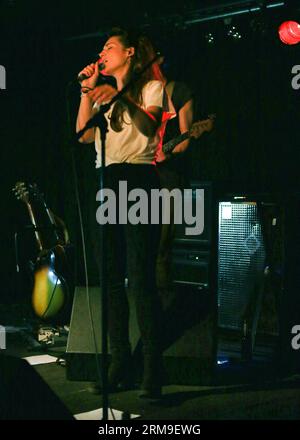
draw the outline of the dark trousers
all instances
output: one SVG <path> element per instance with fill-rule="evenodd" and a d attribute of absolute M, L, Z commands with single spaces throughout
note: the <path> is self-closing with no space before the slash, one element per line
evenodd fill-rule
<path fill-rule="evenodd" d="M 155 267 L 160 235 L 160 225 L 151 225 L 151 219 L 150 192 L 152 188 L 159 188 L 159 181 L 155 167 L 151 165 L 136 165 L 125 163 L 121 164 L 112 164 L 106 168 L 106 180 L 105 187 L 113 190 L 116 195 L 117 217 L 117 224 L 106 224 L 102 226 L 106 239 L 106 255 L 102 256 L 106 259 L 107 267 L 108 299 L 108 319 L 110 343 L 112 352 L 126 350 L 130 347 L 129 340 L 129 309 L 124 282 L 126 275 L 129 282 L 129 287 L 134 295 L 137 318 L 144 350 L 144 354 L 155 354 L 161 351 L 160 345 L 161 309 L 156 287 L 155 276 Z M 132 189 L 139 188 L 144 190 L 148 196 L 148 224 L 118 224 L 119 181 L 127 181 L 128 194 Z M 128 202 L 128 210 L 136 203 Z"/>
<path fill-rule="evenodd" d="M 174 212 L 174 202 L 171 198 L 170 213 L 170 224 L 162 224 L 160 240 L 156 265 L 156 277 L 157 287 L 161 292 L 172 289 L 171 261 L 172 257 L 172 249 L 175 235 Z M 161 188 L 165 188 L 170 191 L 176 188 L 182 189 L 184 185 L 183 177 L 166 163 L 159 163 L 157 166 L 157 170 L 159 177 Z"/>

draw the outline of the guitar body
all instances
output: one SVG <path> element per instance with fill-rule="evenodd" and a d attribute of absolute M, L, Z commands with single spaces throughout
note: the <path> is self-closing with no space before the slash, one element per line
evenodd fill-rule
<path fill-rule="evenodd" d="M 59 260 L 61 260 L 63 250 L 62 246 L 58 246 L 55 248 L 42 254 L 38 259 L 36 266 L 34 277 L 34 286 L 32 296 L 32 304 L 35 314 L 39 317 L 46 320 L 52 318 L 59 317 L 67 304 L 69 296 L 68 285 L 65 278 L 61 275 L 63 272 L 60 266 Z"/>

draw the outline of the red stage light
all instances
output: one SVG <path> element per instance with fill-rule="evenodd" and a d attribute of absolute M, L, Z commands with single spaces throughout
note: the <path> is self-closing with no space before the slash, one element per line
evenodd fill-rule
<path fill-rule="evenodd" d="M 296 44 L 300 41 L 300 24 L 294 21 L 284 21 L 280 26 L 278 32 L 279 32 L 279 36 L 282 42 L 285 44 L 291 45 Z"/>

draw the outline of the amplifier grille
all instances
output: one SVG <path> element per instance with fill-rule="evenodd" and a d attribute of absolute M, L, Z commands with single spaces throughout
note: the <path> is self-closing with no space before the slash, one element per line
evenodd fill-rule
<path fill-rule="evenodd" d="M 263 275 L 265 258 L 265 249 L 263 240 L 261 224 L 258 213 L 257 203 L 253 202 L 240 202 L 236 203 L 226 202 L 219 202 L 219 225 L 218 248 L 218 312 L 219 326 L 234 329 L 241 329 L 242 325 L 242 318 L 246 308 L 251 298 Z"/>

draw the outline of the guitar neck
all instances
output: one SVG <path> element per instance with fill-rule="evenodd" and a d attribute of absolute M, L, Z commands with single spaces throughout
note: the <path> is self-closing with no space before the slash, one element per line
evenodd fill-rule
<path fill-rule="evenodd" d="M 43 248 L 43 246 L 41 237 L 38 231 L 37 224 L 33 210 L 31 204 L 27 200 L 26 204 L 29 214 L 31 222 L 33 226 L 36 239 L 39 250 L 40 252 Z"/>
<path fill-rule="evenodd" d="M 26 205 L 34 232 L 37 245 L 39 251 L 50 248 L 62 242 L 61 241 L 56 224 L 55 216 L 48 207 L 42 195 L 39 191 L 36 184 L 31 184 L 26 187 L 25 182 L 17 182 L 13 189 L 18 199 L 23 201 Z"/>
<path fill-rule="evenodd" d="M 59 236 L 57 232 L 56 227 L 55 220 L 54 220 L 52 212 L 50 211 L 45 201 L 43 199 L 43 205 L 46 213 L 53 229 L 54 236 L 57 243 L 60 241 Z"/>
<path fill-rule="evenodd" d="M 163 145 L 162 149 L 165 154 L 172 152 L 175 147 L 180 143 L 189 138 L 190 134 L 190 132 L 188 131 L 184 133 L 183 133 L 170 141 Z"/>

